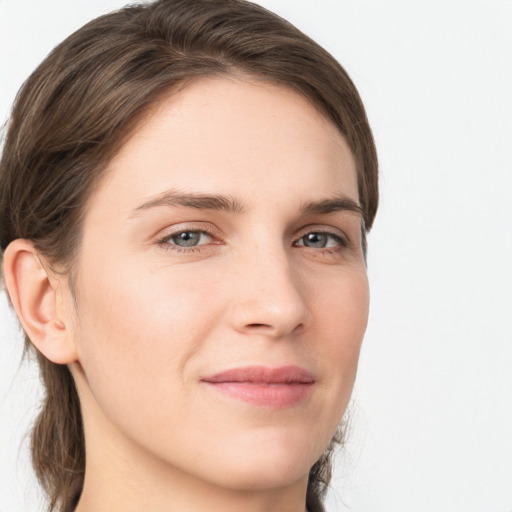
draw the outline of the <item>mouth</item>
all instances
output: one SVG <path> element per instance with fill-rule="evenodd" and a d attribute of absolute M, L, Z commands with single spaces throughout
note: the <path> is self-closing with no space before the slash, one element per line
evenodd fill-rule
<path fill-rule="evenodd" d="M 296 366 L 284 366 L 273 368 L 261 366 L 249 366 L 240 368 L 231 369 L 202 379 L 201 381 L 213 389 L 228 397 L 244 401 L 257 406 L 273 409 L 278 409 L 296 406 L 307 399 L 315 383 L 313 375 L 303 368 Z"/>

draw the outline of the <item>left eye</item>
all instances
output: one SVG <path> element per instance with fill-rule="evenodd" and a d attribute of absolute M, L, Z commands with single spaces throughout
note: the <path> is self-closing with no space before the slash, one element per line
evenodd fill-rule
<path fill-rule="evenodd" d="M 166 243 L 170 243 L 177 246 L 182 247 L 193 247 L 211 242 L 211 235 L 203 231 L 182 231 L 169 236 L 165 239 Z"/>
<path fill-rule="evenodd" d="M 310 248 L 314 248 L 319 249 L 336 247 L 345 244 L 341 237 L 335 235 L 330 233 L 320 232 L 311 232 L 301 237 L 296 243 L 297 246 L 304 246 Z"/>

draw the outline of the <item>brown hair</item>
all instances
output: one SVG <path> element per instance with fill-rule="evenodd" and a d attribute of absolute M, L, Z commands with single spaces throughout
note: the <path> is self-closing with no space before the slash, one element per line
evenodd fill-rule
<path fill-rule="evenodd" d="M 243 0 L 159 0 L 151 4 L 130 6 L 93 20 L 58 45 L 29 78 L 18 94 L 9 124 L 0 165 L 0 238 L 3 250 L 15 238 L 28 238 L 52 263 L 62 265 L 73 283 L 73 260 L 80 246 L 80 229 L 88 199 L 108 163 L 140 119 L 160 97 L 198 77 L 239 73 L 290 87 L 301 93 L 337 126 L 346 139 L 356 160 L 360 203 L 363 208 L 365 229 L 370 230 L 378 205 L 377 161 L 374 143 L 362 102 L 347 73 L 329 53 L 285 20 L 259 6 Z M 35 472 L 49 498 L 49 509 L 71 510 L 82 487 L 85 467 L 85 451 L 80 404 L 68 366 L 53 364 L 36 351 L 46 393 L 43 405 L 32 432 L 32 455 Z M 319 508 L 330 480 L 331 452 L 339 438 L 335 439 L 310 471 L 307 499 L 308 508 Z M 26 350 L 32 346 L 26 337 Z"/>

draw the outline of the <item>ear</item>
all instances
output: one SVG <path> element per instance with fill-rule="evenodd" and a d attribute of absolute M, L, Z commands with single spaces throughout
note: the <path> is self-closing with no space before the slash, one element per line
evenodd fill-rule
<path fill-rule="evenodd" d="M 3 269 L 5 285 L 11 302 L 24 329 L 31 341 L 46 358 L 58 364 L 68 364 L 77 360 L 77 353 L 72 329 L 73 323 L 71 317 L 67 315 L 64 306 L 66 299 L 63 295 L 66 288 L 65 279 L 49 271 L 50 265 L 43 265 L 44 259 L 35 248 L 31 241 L 23 239 L 16 239 L 9 244 L 4 253 Z"/>

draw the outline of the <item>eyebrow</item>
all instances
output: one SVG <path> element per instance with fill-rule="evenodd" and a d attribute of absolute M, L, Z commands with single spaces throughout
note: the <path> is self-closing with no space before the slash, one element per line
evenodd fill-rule
<path fill-rule="evenodd" d="M 231 213 L 243 213 L 245 209 L 244 205 L 234 197 L 224 195 L 208 194 L 183 193 L 171 190 L 163 193 L 145 202 L 136 208 L 131 212 L 130 217 L 136 216 L 140 211 L 163 206 L 172 207 L 181 206 L 201 209 L 230 212 Z"/>
<path fill-rule="evenodd" d="M 303 215 L 309 215 L 328 214 L 340 211 L 348 211 L 357 213 L 364 218 L 364 210 L 360 203 L 347 196 L 341 195 L 335 197 L 322 200 L 303 203 L 300 210 Z"/>
<path fill-rule="evenodd" d="M 170 190 L 150 199 L 131 211 L 130 217 L 137 216 L 141 211 L 159 207 L 175 207 L 179 206 L 241 214 L 247 211 L 246 206 L 236 198 L 230 195 L 183 193 L 178 191 Z M 340 211 L 347 211 L 354 212 L 364 217 L 364 212 L 362 206 L 356 200 L 344 195 L 335 196 L 335 197 L 302 203 L 300 209 L 301 215 L 317 215 L 328 214 Z"/>

